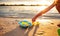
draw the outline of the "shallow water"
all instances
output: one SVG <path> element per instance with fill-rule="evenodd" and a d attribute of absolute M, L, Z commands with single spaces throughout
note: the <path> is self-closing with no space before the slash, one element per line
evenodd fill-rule
<path fill-rule="evenodd" d="M 13 17 L 26 18 L 31 18 L 41 11 L 42 10 L 46 8 L 48 6 L 0 6 L 0 17 Z M 49 11 L 47 11 L 49 12 L 40 17 L 43 18 L 57 18 L 55 19 L 59 18 L 60 20 L 60 14 L 58 14 L 58 12 L 55 7 L 53 8 Z"/>

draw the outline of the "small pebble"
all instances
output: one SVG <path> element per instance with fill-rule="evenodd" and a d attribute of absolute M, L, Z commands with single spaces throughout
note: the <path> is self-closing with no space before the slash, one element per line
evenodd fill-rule
<path fill-rule="evenodd" d="M 43 33 L 36 33 L 39 35 L 43 35 Z"/>
<path fill-rule="evenodd" d="M 11 24 L 16 24 L 14 22 Z"/>
<path fill-rule="evenodd" d="M 43 31 L 41 31 L 36 34 L 41 35 L 42 35 L 46 32 Z"/>
<path fill-rule="evenodd" d="M 18 20 L 14 20 L 18 22 L 20 21 Z"/>
<path fill-rule="evenodd" d="M 54 23 L 50 23 L 53 25 L 54 25 Z"/>
<path fill-rule="evenodd" d="M 4 27 L 0 26 L 0 30 L 4 29 L 2 28 Z"/>

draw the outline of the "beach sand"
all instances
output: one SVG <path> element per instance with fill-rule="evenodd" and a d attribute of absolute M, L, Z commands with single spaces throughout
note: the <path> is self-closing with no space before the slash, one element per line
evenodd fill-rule
<path fill-rule="evenodd" d="M 21 18 L 2 18 L 2 17 L 0 17 L 0 36 L 58 36 L 58 32 L 57 31 L 60 28 L 57 25 L 60 24 L 60 19 L 44 19 L 44 20 L 43 19 L 37 19 L 42 21 L 39 21 L 40 23 L 39 25 L 35 25 L 31 27 L 30 28 L 24 29 L 20 27 L 20 25 L 18 24 L 17 19 L 18 21 L 24 20 L 24 19 Z M 29 18 L 25 20 L 27 20 L 31 22 L 31 19 Z M 43 20 L 43 21 L 42 20 Z"/>

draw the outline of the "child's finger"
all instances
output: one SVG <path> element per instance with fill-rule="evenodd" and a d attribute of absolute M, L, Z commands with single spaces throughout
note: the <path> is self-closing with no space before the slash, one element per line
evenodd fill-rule
<path fill-rule="evenodd" d="M 32 18 L 32 22 L 35 22 L 37 20 L 34 18 Z"/>

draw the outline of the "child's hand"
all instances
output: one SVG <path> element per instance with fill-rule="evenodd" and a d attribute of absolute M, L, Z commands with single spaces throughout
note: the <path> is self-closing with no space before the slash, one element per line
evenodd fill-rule
<path fill-rule="evenodd" d="M 35 16 L 33 19 L 32 17 L 32 23 L 36 21 L 36 20 Z"/>

